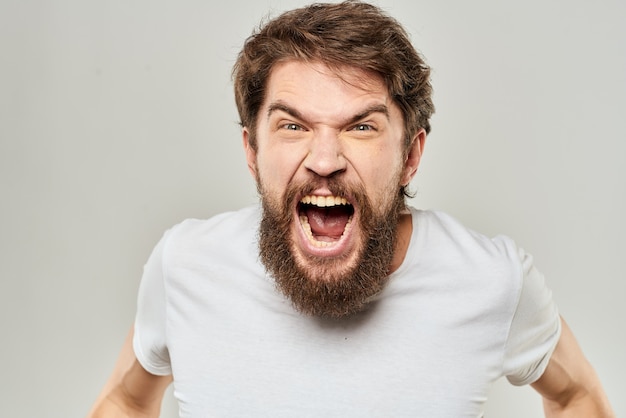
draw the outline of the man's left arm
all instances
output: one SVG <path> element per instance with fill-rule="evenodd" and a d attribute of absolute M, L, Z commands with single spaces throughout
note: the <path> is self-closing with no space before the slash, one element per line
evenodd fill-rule
<path fill-rule="evenodd" d="M 547 418 L 585 417 L 594 418 L 615 418 L 614 414 L 597 375 L 591 365 L 585 357 L 574 336 L 565 321 L 561 319 L 562 325 L 562 332 L 554 352 L 544 373 L 532 386 L 536 390 L 542 395 L 545 413 Z"/>

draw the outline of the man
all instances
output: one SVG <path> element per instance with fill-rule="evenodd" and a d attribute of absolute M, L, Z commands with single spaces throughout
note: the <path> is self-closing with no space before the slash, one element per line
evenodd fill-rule
<path fill-rule="evenodd" d="M 269 22 L 247 40 L 234 68 L 235 91 L 248 167 L 257 183 L 262 205 L 214 217 L 206 221 L 188 220 L 166 232 L 146 265 L 139 295 L 136 319 L 114 372 L 90 416 L 157 416 L 163 392 L 173 379 L 181 417 L 305 416 L 362 417 L 481 417 L 489 386 L 503 375 L 516 385 L 531 384 L 543 397 L 547 417 L 613 417 L 598 379 L 557 310 L 530 256 L 505 237 L 490 239 L 465 228 L 445 214 L 413 209 L 405 205 L 406 189 L 419 166 L 433 111 L 428 69 L 397 22 L 372 5 L 351 1 L 333 5 L 315 5 L 286 13 Z"/>

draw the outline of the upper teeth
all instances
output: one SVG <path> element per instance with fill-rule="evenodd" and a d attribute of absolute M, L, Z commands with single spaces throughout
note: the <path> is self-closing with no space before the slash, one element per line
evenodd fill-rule
<path fill-rule="evenodd" d="M 345 198 L 337 196 L 323 196 L 307 195 L 301 199 L 301 203 L 314 205 L 320 207 L 329 207 L 339 205 L 344 205 L 349 204 Z"/>

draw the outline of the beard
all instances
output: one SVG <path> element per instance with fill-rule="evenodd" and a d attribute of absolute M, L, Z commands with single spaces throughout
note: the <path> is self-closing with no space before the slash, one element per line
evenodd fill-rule
<path fill-rule="evenodd" d="M 386 190 L 395 190 L 395 195 L 389 197 L 387 206 L 376 211 L 363 187 L 348 186 L 335 179 L 324 182 L 334 196 L 352 196 L 356 204 L 354 209 L 360 211 L 358 218 L 361 241 L 356 247 L 357 256 L 353 262 L 349 262 L 350 254 L 338 257 L 327 257 L 303 255 L 309 265 L 305 267 L 296 255 L 296 237 L 292 236 L 293 217 L 297 198 L 316 190 L 316 184 L 289 187 L 281 205 L 276 198 L 272 201 L 264 191 L 262 184 L 258 184 L 263 211 L 259 232 L 259 244 L 260 258 L 269 274 L 273 277 L 279 290 L 290 299 L 295 309 L 306 315 L 337 318 L 344 317 L 364 310 L 370 300 L 382 290 L 387 281 L 397 242 L 397 228 L 401 212 L 405 209 L 404 196 L 397 183 Z"/>

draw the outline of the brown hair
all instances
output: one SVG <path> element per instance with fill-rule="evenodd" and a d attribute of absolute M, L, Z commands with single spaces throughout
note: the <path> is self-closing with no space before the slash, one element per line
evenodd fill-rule
<path fill-rule="evenodd" d="M 337 70 L 347 65 L 380 74 L 389 90 L 390 95 L 403 112 L 407 145 L 417 131 L 422 128 L 430 132 L 429 118 L 435 110 L 431 98 L 430 69 L 411 44 L 405 31 L 398 21 L 387 15 L 380 9 L 370 4 L 350 0 L 335 4 L 316 4 L 286 12 L 262 25 L 246 40 L 233 69 L 235 98 L 242 125 L 249 129 L 251 146 L 256 149 L 256 119 L 265 97 L 265 91 L 270 72 L 276 63 L 289 60 L 319 61 Z"/>

